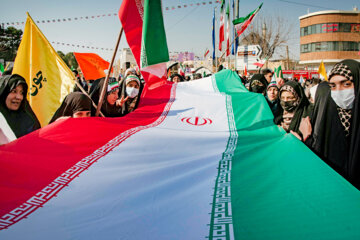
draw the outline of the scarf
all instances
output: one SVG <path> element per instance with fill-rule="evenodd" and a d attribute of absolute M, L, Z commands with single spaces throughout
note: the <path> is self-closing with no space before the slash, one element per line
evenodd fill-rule
<path fill-rule="evenodd" d="M 41 127 L 39 122 L 31 107 L 26 99 L 26 95 L 28 88 L 27 84 L 24 78 L 16 74 L 11 75 L 7 75 L 0 78 L 0 110 L 3 115 L 17 138 L 18 138 L 38 129 Z M 6 103 L 6 99 L 9 93 L 15 88 L 20 85 L 24 86 L 23 87 L 23 99 L 20 106 L 18 110 L 14 111 L 7 108 Z"/>

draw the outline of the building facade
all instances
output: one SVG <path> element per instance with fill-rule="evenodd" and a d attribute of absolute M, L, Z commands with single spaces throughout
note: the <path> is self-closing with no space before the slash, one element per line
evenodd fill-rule
<path fill-rule="evenodd" d="M 354 59 L 360 62 L 360 11 L 355 9 L 352 11 L 343 11 L 337 10 L 327 11 L 323 11 L 312 13 L 299 17 L 300 21 L 300 64 L 305 65 L 310 69 L 317 69 L 322 60 L 323 61 L 327 70 L 331 69 L 334 64 L 344 59 Z"/>

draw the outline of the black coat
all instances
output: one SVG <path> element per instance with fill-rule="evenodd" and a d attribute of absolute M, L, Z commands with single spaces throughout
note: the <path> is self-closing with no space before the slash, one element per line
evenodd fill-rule
<path fill-rule="evenodd" d="M 360 130 L 359 126 L 360 122 L 360 88 L 359 84 L 360 68 L 360 63 L 353 60 L 345 60 L 341 62 L 350 68 L 353 78 L 355 90 L 355 100 L 351 116 L 350 134 L 347 138 L 339 117 L 336 104 L 331 97 L 331 92 L 327 83 L 320 83 L 316 93 L 315 100 L 314 111 L 311 118 L 313 133 L 311 137 L 306 143 L 315 153 L 357 188 L 360 189 Z"/>

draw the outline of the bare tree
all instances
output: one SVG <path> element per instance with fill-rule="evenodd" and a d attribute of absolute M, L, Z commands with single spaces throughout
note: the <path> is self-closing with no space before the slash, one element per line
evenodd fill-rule
<path fill-rule="evenodd" d="M 259 15 L 243 34 L 243 38 L 239 41 L 241 45 L 253 45 L 251 44 L 259 45 L 262 49 L 262 54 L 259 58 L 267 60 L 274 56 L 275 52 L 281 48 L 287 45 L 289 40 L 291 39 L 294 34 L 294 24 L 292 24 L 279 14 L 275 16 L 267 15 L 266 17 L 263 15 Z"/>

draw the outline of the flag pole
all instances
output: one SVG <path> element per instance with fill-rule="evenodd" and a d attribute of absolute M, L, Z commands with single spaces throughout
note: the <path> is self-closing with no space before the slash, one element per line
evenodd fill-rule
<path fill-rule="evenodd" d="M 226 48 L 222 53 L 219 59 L 219 66 L 221 63 L 221 59 L 227 51 L 228 48 Z M 231 44 L 230 43 L 229 48 L 233 45 L 235 41 L 239 36 L 237 33 L 236 36 L 233 40 Z"/>
<path fill-rule="evenodd" d="M 214 42 L 215 40 L 215 69 L 216 67 L 215 72 L 217 72 L 218 68 L 218 63 L 216 54 L 217 50 L 216 45 L 217 47 L 216 40 L 216 36 Z M 215 7 L 215 13 L 214 11 L 215 19 L 214 30 L 216 34 L 216 30 L 215 26 L 217 19 L 216 20 L 217 14 L 216 16 L 217 7 Z"/>
<path fill-rule="evenodd" d="M 123 27 L 121 27 L 120 31 L 114 51 L 111 62 L 110 63 L 106 77 L 103 85 L 101 93 L 96 111 L 96 112 L 95 116 L 99 116 L 100 111 L 102 104 L 102 103 L 104 99 L 108 84 L 110 73 L 111 75 L 111 71 L 115 58 L 119 45 L 120 41 L 123 31 Z"/>

